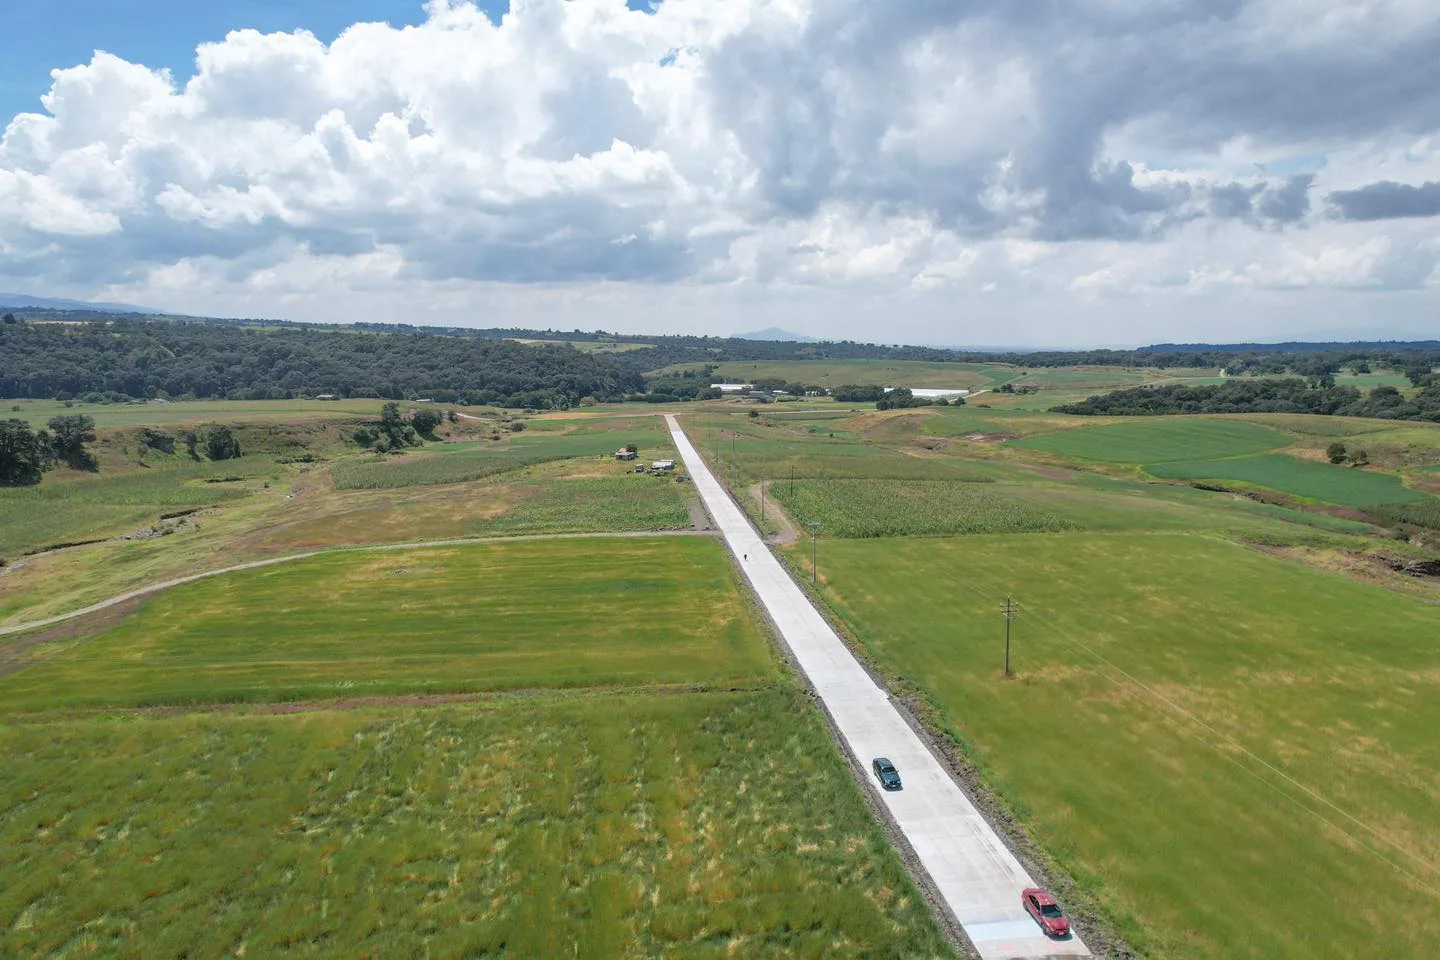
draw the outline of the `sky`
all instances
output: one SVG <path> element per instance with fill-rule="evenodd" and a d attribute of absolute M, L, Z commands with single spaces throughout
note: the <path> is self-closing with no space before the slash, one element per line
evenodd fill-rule
<path fill-rule="evenodd" d="M 0 91 L 0 291 L 134 303 L 202 315 L 727 335 L 772 326 L 821 338 L 966 346 L 1079 346 L 1239 340 L 1432 338 L 1440 334 L 1440 6 L 1430 0 L 661 0 L 210 0 L 52 0 L 1 6 Z"/>

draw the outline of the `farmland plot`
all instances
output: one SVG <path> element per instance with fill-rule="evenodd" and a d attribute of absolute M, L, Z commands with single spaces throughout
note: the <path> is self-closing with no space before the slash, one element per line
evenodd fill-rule
<path fill-rule="evenodd" d="M 849 538 L 988 532 L 1054 532 L 1074 528 L 1074 524 L 1039 507 L 1008 496 L 989 486 L 944 481 L 906 480 L 841 479 L 837 480 L 808 480 L 774 484 L 771 491 L 800 522 L 818 522 L 826 536 Z"/>

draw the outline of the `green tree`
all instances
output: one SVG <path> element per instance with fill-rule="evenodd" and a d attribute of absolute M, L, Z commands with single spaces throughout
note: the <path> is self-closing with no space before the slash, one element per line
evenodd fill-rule
<path fill-rule="evenodd" d="M 213 461 L 219 461 L 237 458 L 241 456 L 241 450 L 238 440 L 228 426 L 216 425 L 206 429 L 204 435 L 204 444 L 207 457 Z"/>
<path fill-rule="evenodd" d="M 379 427 L 380 436 L 384 442 L 376 441 L 375 448 L 381 450 L 399 449 L 416 443 L 415 429 L 403 417 L 398 403 L 392 401 L 383 405 Z"/>
<path fill-rule="evenodd" d="M 424 409 L 416 412 L 411 419 L 411 425 L 415 432 L 422 436 L 432 436 L 434 431 L 443 421 L 442 415 L 434 410 Z"/>
<path fill-rule="evenodd" d="M 1428 363 L 1420 362 L 1407 365 L 1403 371 L 1404 374 L 1413 386 L 1420 386 L 1421 382 L 1431 374 L 1431 368 Z"/>
<path fill-rule="evenodd" d="M 18 321 L 14 314 L 7 312 L 3 318 L 3 322 L 7 325 L 14 325 L 18 323 Z"/>
<path fill-rule="evenodd" d="M 1346 459 L 1347 451 L 1344 444 L 1338 441 L 1329 445 L 1326 450 L 1327 456 L 1330 462 L 1336 464 L 1342 463 Z"/>
<path fill-rule="evenodd" d="M 48 422 L 51 435 L 51 445 L 55 458 L 78 470 L 96 470 L 98 463 L 85 445 L 96 440 L 93 418 L 83 415 L 62 415 L 51 418 Z"/>
<path fill-rule="evenodd" d="M 50 465 L 50 450 L 49 441 L 43 431 L 39 433 L 32 430 L 26 421 L 18 419 L 0 420 L 0 486 L 25 486 L 39 484 L 44 470 Z"/>

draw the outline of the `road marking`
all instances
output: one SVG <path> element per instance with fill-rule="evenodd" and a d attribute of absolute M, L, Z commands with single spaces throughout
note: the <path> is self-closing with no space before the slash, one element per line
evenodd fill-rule
<path fill-rule="evenodd" d="M 946 904 L 984 960 L 1091 956 L 1078 937 L 1055 941 L 1045 936 L 1020 904 L 1020 890 L 1036 884 L 892 704 L 886 692 L 873 681 L 795 583 L 703 461 L 672 414 L 665 415 L 671 435 L 709 511 L 741 569 L 776 624 L 800 668 L 824 703 L 844 742 L 868 774 L 870 759 L 885 755 L 897 765 L 905 787 L 900 791 L 879 791 L 880 797 Z"/>

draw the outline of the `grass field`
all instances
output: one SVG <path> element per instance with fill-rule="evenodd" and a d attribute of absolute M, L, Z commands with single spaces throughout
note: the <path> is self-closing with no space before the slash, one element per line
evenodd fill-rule
<path fill-rule="evenodd" d="M 388 459 L 352 458 L 336 464 L 332 471 L 338 489 L 385 489 L 466 482 L 548 461 L 612 454 L 619 445 L 633 441 L 648 455 L 670 450 L 668 441 L 653 418 L 649 424 L 622 432 L 612 430 L 579 432 L 572 435 L 545 432 L 501 442 L 483 441 L 449 444 L 439 448 Z"/>
<path fill-rule="evenodd" d="M 1084 459 L 1132 463 L 1154 463 L 1183 460 L 1197 460 L 1253 454 L 1288 446 L 1291 442 L 1288 436 L 1276 430 L 1246 421 L 1183 417 L 1159 417 L 1102 425 L 1081 427 L 1033 437 L 1017 442 L 1016 446 Z"/>
<path fill-rule="evenodd" d="M 817 360 L 813 361 L 723 362 L 713 374 L 713 382 L 747 383 L 758 379 L 775 378 L 828 389 L 849 384 L 872 384 L 897 387 L 952 389 L 977 389 L 994 386 L 1013 378 L 1020 371 L 1002 364 L 988 364 L 871 360 Z"/>
<path fill-rule="evenodd" d="M 813 709 L 797 692 L 769 691 L 672 696 L 534 697 L 446 707 L 326 711 L 286 716 L 209 714 L 0 725 L 0 754 L 8 758 L 0 787 L 0 956 L 368 956 L 685 957 L 953 957 L 866 806 Z"/>
<path fill-rule="evenodd" d="M 1281 454 L 1222 460 L 1161 463 L 1145 468 L 1154 476 L 1167 479 L 1225 480 L 1251 484 L 1309 499 L 1356 507 L 1369 507 L 1381 504 L 1429 500 L 1425 494 L 1408 488 L 1394 475 L 1298 459 Z"/>
<path fill-rule="evenodd" d="M 762 632 L 750 614 L 724 552 L 711 538 L 629 538 L 609 540 L 498 543 L 375 553 L 338 553 L 187 584 L 147 599 L 135 614 L 92 638 L 40 644 L 29 652 L 40 661 L 0 679 L 0 701 L 15 709 L 112 704 L 152 704 L 540 687 L 665 683 L 744 685 L 771 680 L 776 670 Z"/>
<path fill-rule="evenodd" d="M 1440 810 L 1434 799 L 1440 776 L 1440 682 L 1440 607 L 1205 537 L 1063 534 L 1042 539 L 990 537 L 832 542 L 821 552 L 822 589 L 837 613 L 883 669 L 920 687 L 1012 810 L 1144 955 L 1189 960 L 1310 960 L 1321 957 L 1413 958 L 1428 955 L 1440 931 L 1435 895 L 1440 886 Z M 1019 680 L 1003 680 L 1000 603 L 1009 593 L 1023 604 L 1013 640 Z"/>
<path fill-rule="evenodd" d="M 348 496 L 301 507 L 301 513 L 267 525 L 251 542 L 266 549 L 292 549 L 510 534 L 659 531 L 689 529 L 691 519 L 681 487 L 667 478 L 629 473 L 606 476 L 555 476 L 568 465 L 564 461 L 505 475 L 490 482 L 459 487 L 423 487 L 368 496 Z"/>
<path fill-rule="evenodd" d="M 770 490 L 800 522 L 818 522 L 826 537 L 860 538 L 959 533 L 1052 532 L 1073 528 L 1072 524 L 1040 508 L 997 492 L 992 486 L 949 481 L 838 479 L 775 483 Z"/>
<path fill-rule="evenodd" d="M 54 400 L 24 400 L 0 401 L 0 409 L 5 417 L 15 416 L 26 420 L 36 427 L 44 426 L 49 418 L 59 415 L 82 414 L 93 418 L 99 428 L 149 425 L 154 426 L 201 422 L 237 423 L 282 420 L 377 418 L 384 400 L 370 398 L 329 401 L 308 400 L 240 401 L 186 401 L 113 404 L 91 404 L 76 402 L 70 407 Z M 402 409 L 438 408 L 447 410 L 449 405 L 402 402 Z M 475 414 L 484 408 L 456 407 Z M 10 409 L 19 406 L 19 412 Z"/>
<path fill-rule="evenodd" d="M 253 456 L 217 463 L 174 458 L 154 463 L 148 468 L 90 474 L 71 471 L 48 475 L 39 486 L 0 489 L 0 557 L 59 544 L 124 533 L 156 522 L 161 514 L 237 499 L 282 471 L 273 457 Z"/>

